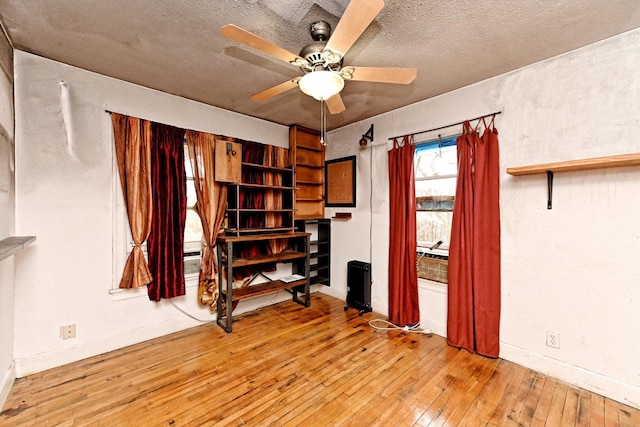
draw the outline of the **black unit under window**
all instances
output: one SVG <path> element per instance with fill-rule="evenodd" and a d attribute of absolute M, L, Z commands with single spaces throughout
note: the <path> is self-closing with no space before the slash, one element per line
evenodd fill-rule
<path fill-rule="evenodd" d="M 331 268 L 331 219 L 311 219 L 307 220 L 296 220 L 295 225 L 297 230 L 303 232 L 310 232 L 312 237 L 310 243 L 310 269 L 311 275 L 310 280 L 311 284 L 320 284 L 330 286 Z"/>

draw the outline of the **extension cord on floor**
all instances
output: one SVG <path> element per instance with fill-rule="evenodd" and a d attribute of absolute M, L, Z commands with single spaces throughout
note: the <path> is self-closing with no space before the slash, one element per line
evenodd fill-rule
<path fill-rule="evenodd" d="M 373 319 L 368 322 L 370 326 L 375 329 L 382 330 L 400 330 L 404 332 L 411 333 L 415 333 L 427 335 L 431 335 L 433 332 L 429 329 L 423 329 L 419 328 L 419 323 L 415 325 L 406 325 L 403 327 L 398 326 L 386 320 L 382 319 Z M 387 325 L 391 325 L 388 327 L 380 327 L 373 324 L 375 322 L 381 322 Z"/>

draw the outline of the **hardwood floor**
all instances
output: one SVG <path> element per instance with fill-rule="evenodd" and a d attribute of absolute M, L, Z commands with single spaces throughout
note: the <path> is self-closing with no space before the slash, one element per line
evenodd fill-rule
<path fill-rule="evenodd" d="M 232 334 L 226 334 L 214 322 L 17 380 L 0 415 L 1 426 L 85 425 L 98 426 L 221 426 L 225 425 L 278 426 L 564 426 L 640 426 L 640 411 L 503 360 L 492 360 L 447 346 L 442 337 L 375 330 L 368 325 L 369 319 L 382 317 L 372 312 L 359 317 L 356 310 L 343 311 L 344 302 L 322 294 L 313 294 L 311 308 L 286 302 L 237 317 Z"/>

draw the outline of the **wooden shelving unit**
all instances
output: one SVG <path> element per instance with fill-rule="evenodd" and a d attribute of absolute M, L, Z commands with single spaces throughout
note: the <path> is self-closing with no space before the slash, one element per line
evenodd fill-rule
<path fill-rule="evenodd" d="M 557 172 L 564 172 L 590 170 L 618 167 L 640 166 L 640 153 L 633 153 L 631 154 L 615 155 L 577 160 L 573 160 L 550 163 L 507 168 L 506 171 L 509 175 L 518 176 L 536 174 L 547 174 L 548 198 L 547 208 L 552 209 L 553 174 Z"/>
<path fill-rule="evenodd" d="M 306 307 L 310 307 L 310 260 L 309 256 L 310 244 L 310 233 L 302 232 L 236 236 L 222 235 L 217 238 L 217 252 L 219 269 L 218 276 L 219 295 L 217 303 L 217 323 L 228 333 L 232 332 L 233 317 L 232 312 L 233 303 L 243 299 L 287 289 L 291 290 L 294 301 Z M 274 262 L 279 263 L 292 262 L 292 271 L 302 276 L 302 279 L 291 281 L 271 280 L 259 270 L 260 266 Z M 280 253 L 261 253 L 257 255 L 248 257 L 236 256 L 243 245 L 251 245 L 257 242 L 267 242 L 273 240 L 286 240 L 288 244 L 286 250 Z M 234 268 L 256 268 L 256 273 L 253 277 L 261 276 L 269 280 L 266 282 L 248 286 L 238 289 L 233 289 Z M 226 271 L 226 285 L 223 285 L 223 271 Z M 297 295 L 300 291 L 302 298 Z"/>
<path fill-rule="evenodd" d="M 295 219 L 313 219 L 324 218 L 324 203 L 325 199 L 324 176 L 324 167 L 325 151 L 320 142 L 320 136 L 318 132 L 295 125 L 290 128 L 289 135 L 290 149 L 290 161 L 295 169 L 295 180 L 294 185 L 296 189 L 295 198 Z"/>
<path fill-rule="evenodd" d="M 228 184 L 227 226 L 225 230 L 225 234 L 238 236 L 246 234 L 292 232 L 294 228 L 293 218 L 294 212 L 294 180 L 292 168 L 277 167 L 242 162 L 241 167 L 245 170 L 252 170 L 260 173 L 280 175 L 282 185 L 258 184 L 243 182 L 236 184 Z M 266 196 L 267 192 L 278 192 L 281 198 L 281 207 L 275 208 L 260 207 L 256 208 L 243 206 L 242 200 L 257 196 L 262 197 L 266 205 Z M 258 226 L 254 224 L 265 224 Z M 272 224 L 268 218 L 272 219 Z"/>

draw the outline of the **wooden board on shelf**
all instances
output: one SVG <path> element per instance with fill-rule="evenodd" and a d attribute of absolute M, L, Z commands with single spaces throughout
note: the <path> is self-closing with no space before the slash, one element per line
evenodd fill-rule
<path fill-rule="evenodd" d="M 291 133 L 291 129 L 294 133 L 293 138 L 295 139 L 295 143 L 296 147 L 301 147 L 319 151 L 324 151 L 324 148 L 320 142 L 319 132 L 296 125 L 295 125 L 290 128 L 290 143 L 292 138 Z"/>
<path fill-rule="evenodd" d="M 320 218 L 324 217 L 324 210 L 322 201 L 318 200 L 311 201 L 297 200 L 295 210 L 295 219 L 313 219 Z"/>
<path fill-rule="evenodd" d="M 304 286 L 306 282 L 306 279 L 302 279 L 294 282 L 284 282 L 280 280 L 272 281 L 267 283 L 252 285 L 232 290 L 232 301 L 237 301 L 251 297 L 262 295 L 297 286 Z M 222 296 L 226 298 L 226 292 L 223 288 Z"/>
<path fill-rule="evenodd" d="M 253 265 L 264 264 L 270 262 L 281 262 L 296 259 L 306 258 L 307 254 L 306 253 L 291 251 L 287 251 L 277 254 L 266 254 L 254 256 L 250 258 L 235 258 L 233 265 L 235 267 L 241 267 Z"/>
<path fill-rule="evenodd" d="M 242 149 L 242 145 L 239 143 L 221 140 L 215 140 L 215 180 L 219 182 L 232 183 L 237 184 L 241 182 L 241 171 Z"/>
<path fill-rule="evenodd" d="M 507 173 L 516 176 L 532 174 L 540 174 L 548 172 L 546 171 L 557 172 L 576 171 L 629 166 L 640 166 L 640 153 L 626 154 L 584 159 L 578 160 L 573 160 L 542 164 L 507 168 Z"/>
<path fill-rule="evenodd" d="M 319 193 L 318 184 L 314 184 L 298 183 L 296 193 L 297 200 L 313 200 L 322 201 L 322 197 L 318 197 Z"/>
<path fill-rule="evenodd" d="M 296 182 L 315 183 L 322 185 L 324 185 L 324 165 L 322 168 L 308 167 L 304 165 L 298 165 L 296 168 Z"/>
<path fill-rule="evenodd" d="M 297 147 L 296 152 L 296 165 L 303 164 L 309 166 L 324 168 L 324 156 L 319 154 L 322 152 L 316 151 L 312 151 L 308 150 L 303 147 Z"/>

